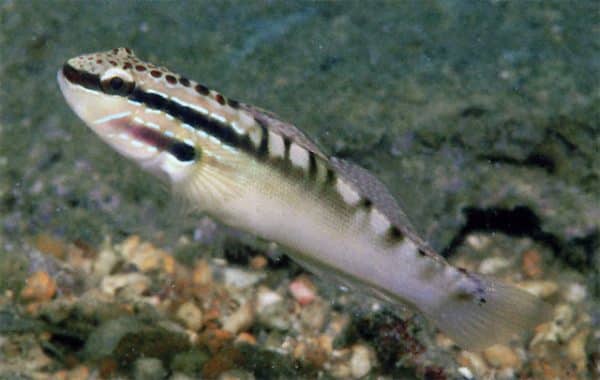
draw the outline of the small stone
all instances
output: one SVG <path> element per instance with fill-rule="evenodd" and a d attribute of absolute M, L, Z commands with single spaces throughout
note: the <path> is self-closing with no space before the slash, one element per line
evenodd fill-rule
<path fill-rule="evenodd" d="M 223 372 L 219 375 L 218 380 L 254 380 L 255 378 L 253 374 L 244 370 L 240 369 L 234 369 Z"/>
<path fill-rule="evenodd" d="M 483 351 L 484 356 L 487 362 L 492 366 L 496 368 L 518 368 L 521 366 L 521 362 L 518 356 L 510 347 L 503 345 L 498 344 L 488 348 Z"/>
<path fill-rule="evenodd" d="M 289 289 L 293 297 L 297 300 L 300 305 L 304 306 L 309 304 L 315 300 L 316 296 L 316 288 L 312 282 L 308 277 L 304 276 L 300 276 L 290 283 Z"/>
<path fill-rule="evenodd" d="M 373 365 L 372 360 L 373 356 L 369 348 L 363 345 L 357 344 L 352 347 L 352 355 L 350 361 L 351 373 L 353 378 L 358 379 L 363 377 L 367 375 L 371 370 Z"/>
<path fill-rule="evenodd" d="M 578 283 L 574 283 L 567 286 L 564 292 L 564 297 L 565 295 L 566 300 L 572 303 L 578 303 L 582 301 L 587 297 L 587 293 L 586 287 Z"/>
<path fill-rule="evenodd" d="M 176 313 L 177 318 L 184 322 L 185 326 L 190 330 L 194 331 L 198 331 L 202 327 L 203 321 L 203 315 L 202 310 L 198 307 L 192 302 L 188 301 L 179 307 Z"/>
<path fill-rule="evenodd" d="M 263 324 L 270 328 L 283 331 L 287 330 L 290 325 L 290 313 L 282 296 L 278 293 L 264 286 L 260 286 L 258 289 L 256 299 L 256 307 L 257 319 Z"/>
<path fill-rule="evenodd" d="M 93 273 L 100 278 L 111 274 L 113 270 L 117 265 L 120 261 L 119 257 L 114 251 L 111 247 L 107 246 L 100 251 L 97 258 L 93 264 Z"/>
<path fill-rule="evenodd" d="M 257 341 L 255 337 L 251 334 L 247 332 L 241 332 L 237 337 L 234 342 L 236 344 L 241 344 L 256 345 Z"/>
<path fill-rule="evenodd" d="M 250 267 L 255 270 L 260 270 L 264 269 L 267 265 L 268 261 L 265 256 L 261 255 L 257 255 L 250 260 Z"/>
<path fill-rule="evenodd" d="M 151 282 L 149 278 L 142 274 L 133 272 L 135 273 L 129 273 L 117 274 L 105 277 L 102 279 L 101 286 L 102 291 L 113 296 L 118 292 L 127 297 L 131 297 L 140 296 L 148 290 Z"/>
<path fill-rule="evenodd" d="M 488 258 L 482 261 L 479 267 L 479 272 L 483 274 L 494 274 L 498 272 L 503 269 L 507 268 L 512 264 L 508 260 L 502 257 L 491 257 L 493 258 Z"/>
<path fill-rule="evenodd" d="M 235 311 L 230 315 L 224 319 L 223 324 L 223 329 L 234 334 L 235 334 L 248 328 L 251 326 L 254 320 L 254 309 L 252 301 L 248 301 L 243 304 Z"/>
<path fill-rule="evenodd" d="M 265 277 L 265 273 L 252 272 L 250 271 L 232 267 L 228 267 L 223 270 L 224 281 L 225 285 L 242 289 L 249 287 L 259 282 Z"/>
<path fill-rule="evenodd" d="M 158 359 L 154 358 L 140 358 L 135 361 L 133 368 L 133 375 L 134 379 L 139 380 L 162 380 L 166 378 L 167 372 L 163 366 L 162 362 Z"/>
<path fill-rule="evenodd" d="M 211 284 L 213 280 L 212 271 L 207 261 L 202 259 L 203 260 L 198 260 L 194 268 L 192 275 L 192 283 L 199 286 Z"/>
<path fill-rule="evenodd" d="M 519 286 L 523 289 L 529 292 L 538 297 L 543 298 L 548 298 L 555 294 L 558 290 L 558 283 L 551 281 L 541 281 L 534 280 L 530 281 L 525 281 L 520 283 Z"/>
<path fill-rule="evenodd" d="M 523 273 L 527 276 L 531 278 L 538 278 L 543 274 L 542 267 L 542 258 L 540 254 L 537 250 L 532 249 L 527 251 L 523 254 L 522 267 Z"/>
<path fill-rule="evenodd" d="M 21 293 L 21 297 L 27 301 L 46 302 L 53 298 L 56 293 L 57 288 L 56 283 L 52 277 L 51 278 L 47 272 L 39 271 L 34 273 L 26 280 L 26 284 Z"/>
<path fill-rule="evenodd" d="M 469 368 L 473 373 L 479 377 L 483 377 L 489 370 L 488 366 L 482 356 L 478 353 L 462 350 L 457 358 L 457 362 L 461 365 Z"/>
<path fill-rule="evenodd" d="M 567 349 L 566 350 L 567 356 L 576 366 L 578 373 L 582 373 L 586 370 L 587 366 L 587 358 L 585 349 L 586 343 L 590 330 L 588 329 L 583 329 L 574 336 L 570 340 L 567 345 Z"/>

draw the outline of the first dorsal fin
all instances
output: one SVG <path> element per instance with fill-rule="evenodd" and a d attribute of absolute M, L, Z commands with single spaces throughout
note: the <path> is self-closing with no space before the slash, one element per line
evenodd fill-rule
<path fill-rule="evenodd" d="M 293 125 L 282 120 L 276 115 L 270 112 L 248 104 L 240 104 L 240 108 L 251 114 L 258 123 L 265 126 L 270 131 L 278 134 L 301 147 L 315 154 L 324 160 L 327 160 L 327 156 L 317 144 L 303 132 Z"/>

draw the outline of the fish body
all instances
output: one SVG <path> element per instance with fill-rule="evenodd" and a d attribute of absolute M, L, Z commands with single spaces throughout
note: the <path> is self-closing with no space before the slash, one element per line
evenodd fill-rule
<path fill-rule="evenodd" d="M 121 154 L 135 161 L 142 167 L 171 183 L 174 191 L 182 195 L 194 209 L 207 213 L 224 223 L 288 247 L 295 259 L 322 273 L 359 285 L 381 299 L 410 305 L 423 313 L 462 347 L 477 350 L 505 340 L 549 318 L 547 305 L 523 290 L 453 266 L 432 250 L 410 227 L 393 197 L 381 182 L 366 170 L 346 161 L 327 155 L 299 129 L 270 113 L 225 97 L 219 93 L 162 67 L 141 61 L 126 47 L 103 52 L 84 55 L 67 60 L 57 77 L 62 93 L 73 110 L 94 132 Z"/>

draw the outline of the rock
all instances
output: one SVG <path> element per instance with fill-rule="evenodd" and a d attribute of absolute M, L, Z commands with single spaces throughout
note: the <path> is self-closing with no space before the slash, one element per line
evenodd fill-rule
<path fill-rule="evenodd" d="M 566 300 L 572 303 L 579 303 L 585 299 L 587 295 L 587 290 L 585 286 L 581 284 L 577 283 L 574 283 L 567 285 L 563 293 Z"/>
<path fill-rule="evenodd" d="M 282 296 L 278 293 L 266 287 L 262 286 L 258 288 L 256 299 L 256 307 L 257 319 L 263 324 L 270 328 L 282 331 L 289 329 L 290 325 L 290 313 Z"/>
<path fill-rule="evenodd" d="M 237 337 L 234 342 L 236 344 L 241 344 L 256 345 L 257 341 L 255 337 L 251 334 L 247 332 L 241 332 Z"/>
<path fill-rule="evenodd" d="M 103 277 L 111 274 L 113 270 L 121 260 L 121 259 L 107 243 L 107 246 L 102 249 L 93 264 L 93 274 L 99 277 Z"/>
<path fill-rule="evenodd" d="M 240 369 L 234 369 L 223 372 L 219 375 L 218 380 L 254 380 L 255 378 L 253 374 L 244 370 Z"/>
<path fill-rule="evenodd" d="M 180 306 L 177 310 L 176 315 L 177 318 L 184 322 L 185 326 L 190 330 L 194 331 L 198 331 L 202 327 L 203 321 L 203 314 L 202 310 L 191 301 L 188 301 Z"/>
<path fill-rule="evenodd" d="M 266 275 L 265 273 L 250 271 L 239 268 L 231 267 L 227 267 L 223 269 L 223 280 L 226 286 L 235 287 L 241 289 L 248 288 L 262 280 Z"/>
<path fill-rule="evenodd" d="M 483 274 L 494 274 L 502 270 L 511 266 L 510 261 L 502 257 L 491 257 L 483 260 L 479 266 L 479 272 Z"/>
<path fill-rule="evenodd" d="M 587 368 L 587 359 L 585 347 L 586 347 L 586 343 L 590 330 L 586 328 L 580 331 L 575 335 L 571 338 L 567 344 L 566 352 L 567 356 L 575 365 L 579 374 L 582 374 Z"/>
<path fill-rule="evenodd" d="M 457 358 L 457 362 L 461 365 L 467 367 L 478 377 L 483 377 L 489 370 L 488 366 L 485 361 L 483 357 L 478 353 L 462 350 Z"/>
<path fill-rule="evenodd" d="M 154 358 L 141 358 L 134 361 L 133 372 L 133 376 L 135 380 L 162 380 L 166 378 L 167 372 L 163 366 L 162 362 L 158 359 Z"/>
<path fill-rule="evenodd" d="M 558 284 L 553 281 L 543 281 L 533 280 L 531 281 L 526 281 L 519 283 L 519 287 L 541 298 L 549 298 L 557 292 L 558 288 Z"/>
<path fill-rule="evenodd" d="M 39 271 L 32 274 L 26 281 L 25 287 L 21 290 L 21 296 L 24 300 L 38 302 L 46 302 L 53 298 L 56 293 L 57 288 L 56 283 L 52 277 L 47 272 Z"/>
<path fill-rule="evenodd" d="M 251 268 L 256 270 L 260 270 L 264 269 L 267 265 L 268 261 L 265 256 L 261 255 L 258 255 L 253 257 L 250 261 L 250 266 Z"/>
<path fill-rule="evenodd" d="M 320 331 L 323 327 L 327 318 L 329 313 L 328 303 L 322 300 L 318 299 L 316 301 L 311 303 L 302 309 L 300 313 L 300 319 L 303 327 L 311 331 Z"/>
<path fill-rule="evenodd" d="M 122 294 L 125 298 L 129 298 L 139 296 L 148 290 L 151 283 L 150 279 L 143 274 L 134 272 L 134 273 L 115 274 L 115 275 L 105 277 L 102 279 L 101 286 L 102 291 L 109 294 L 114 295 L 118 292 Z"/>
<path fill-rule="evenodd" d="M 522 270 L 524 274 L 528 277 L 535 279 L 541 276 L 543 272 L 542 267 L 542 258 L 540 254 L 537 250 L 531 249 L 524 252 L 522 260 Z"/>
<path fill-rule="evenodd" d="M 358 379 L 363 377 L 367 375 L 371 370 L 373 366 L 373 361 L 374 355 L 370 348 L 364 345 L 358 344 L 352 347 L 352 355 L 350 359 L 350 363 L 351 373 L 353 378 Z"/>
<path fill-rule="evenodd" d="M 300 305 L 304 306 L 309 304 L 315 300 L 316 296 L 316 287 L 308 277 L 304 276 L 300 276 L 290 283 L 289 288 L 292 295 Z"/>
<path fill-rule="evenodd" d="M 255 311 L 254 309 L 253 302 L 249 300 L 244 303 L 236 310 L 230 315 L 224 318 L 223 323 L 223 329 L 234 334 L 244 330 L 251 326 L 254 320 Z"/>
<path fill-rule="evenodd" d="M 518 369 L 521 365 L 521 361 L 515 351 L 509 347 L 504 345 L 497 344 L 488 348 L 483 351 L 483 354 L 487 362 L 493 367 L 502 369 L 507 368 Z"/>

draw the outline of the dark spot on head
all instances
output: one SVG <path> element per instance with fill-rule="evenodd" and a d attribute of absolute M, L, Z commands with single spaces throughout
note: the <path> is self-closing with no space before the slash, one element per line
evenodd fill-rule
<path fill-rule="evenodd" d="M 97 64 L 101 64 L 104 62 L 100 59 L 97 59 L 96 62 Z"/>
<path fill-rule="evenodd" d="M 181 77 L 179 80 L 180 84 L 186 87 L 189 87 L 190 86 L 190 82 L 189 79 L 185 78 L 186 77 Z"/>
<path fill-rule="evenodd" d="M 457 267 L 457 269 L 460 273 L 467 274 L 468 272 L 465 268 L 459 267 Z"/>
<path fill-rule="evenodd" d="M 393 244 L 398 242 L 404 239 L 404 235 L 403 234 L 398 227 L 394 226 L 390 226 L 387 232 L 387 236 L 386 237 L 389 243 Z M 421 250 L 419 250 L 419 253 L 421 253 Z"/>
<path fill-rule="evenodd" d="M 238 101 L 233 99 L 227 99 L 227 101 L 228 105 L 235 109 L 239 108 L 240 105 Z"/>
<path fill-rule="evenodd" d="M 150 75 L 151 73 L 151 76 L 156 78 L 160 78 L 162 74 L 160 71 L 156 70 L 151 70 Z"/>
<path fill-rule="evenodd" d="M 113 66 L 116 66 L 117 64 L 117 62 L 112 60 L 108 62 Z"/>
<path fill-rule="evenodd" d="M 123 66 L 123 69 L 128 69 L 132 68 L 132 64 L 130 62 L 126 62 Z"/>
<path fill-rule="evenodd" d="M 131 54 L 132 54 L 132 50 L 131 49 L 126 47 L 125 49 L 126 53 Z"/>
<path fill-rule="evenodd" d="M 119 53 L 118 52 L 118 48 L 115 48 L 111 51 L 115 54 Z"/>
<path fill-rule="evenodd" d="M 199 84 L 198 83 L 195 87 L 195 90 L 200 94 L 204 95 L 208 95 L 210 91 L 206 86 Z"/>
<path fill-rule="evenodd" d="M 422 249 L 420 247 L 418 250 L 419 255 L 424 257 L 425 256 L 428 254 Z"/>
<path fill-rule="evenodd" d="M 482 296 L 479 300 L 479 302 L 482 304 L 484 304 L 488 301 L 484 298 Z"/>
<path fill-rule="evenodd" d="M 372 202 L 369 198 L 364 198 L 360 201 L 359 205 L 360 207 L 369 208 L 371 207 L 373 203 Z"/>
<path fill-rule="evenodd" d="M 193 161 L 196 155 L 196 150 L 191 146 L 185 143 L 181 142 L 176 142 L 169 148 L 169 152 L 174 156 L 180 161 Z"/>
<path fill-rule="evenodd" d="M 219 104 L 224 105 L 225 103 L 225 98 L 220 94 L 216 94 L 215 97 L 215 99 Z"/>
<path fill-rule="evenodd" d="M 140 71 L 145 71 L 146 69 L 146 67 L 142 65 L 136 65 L 135 68 L 136 70 L 142 72 Z"/>
<path fill-rule="evenodd" d="M 177 83 L 177 79 L 172 75 L 168 74 L 170 75 L 166 75 L 165 78 L 168 83 L 173 85 Z"/>

